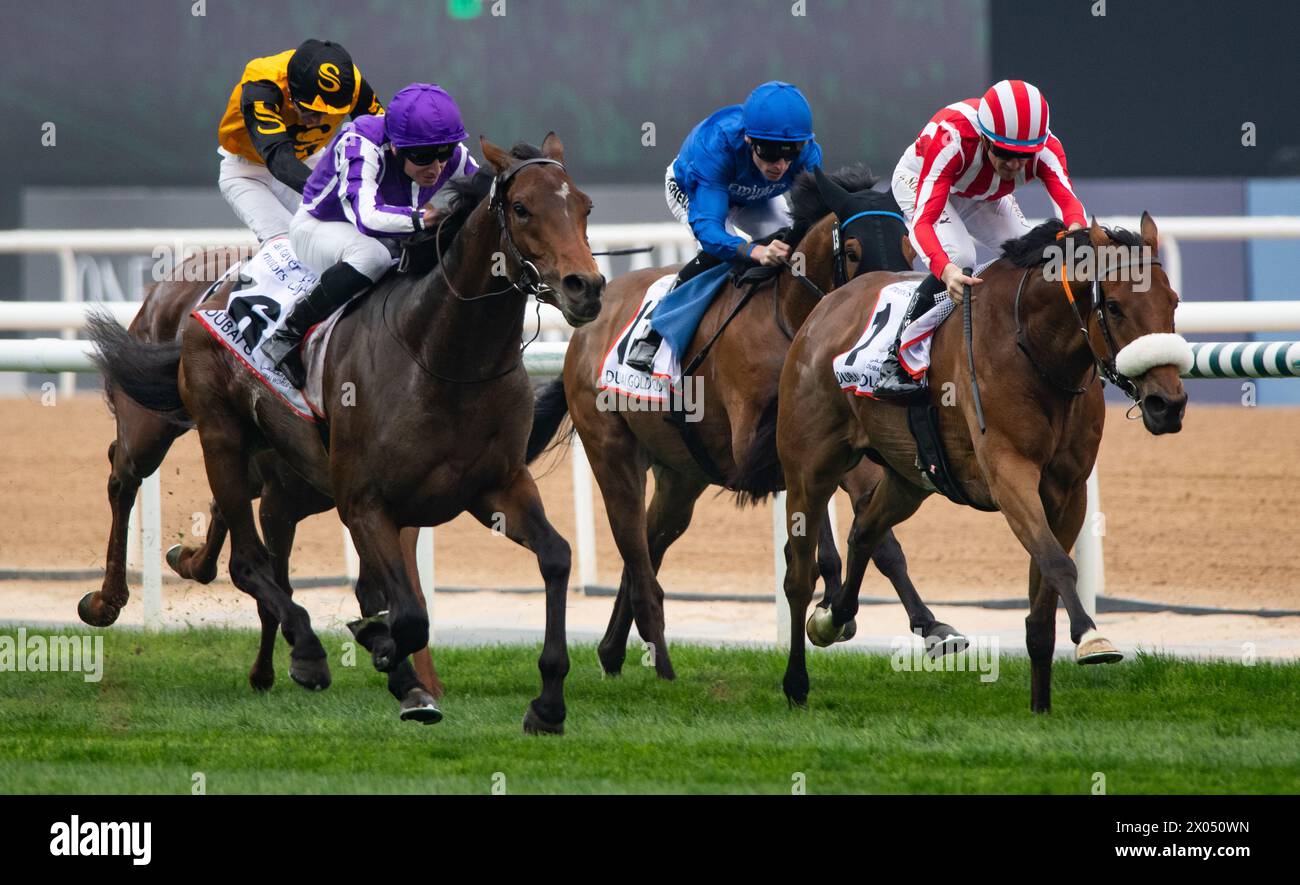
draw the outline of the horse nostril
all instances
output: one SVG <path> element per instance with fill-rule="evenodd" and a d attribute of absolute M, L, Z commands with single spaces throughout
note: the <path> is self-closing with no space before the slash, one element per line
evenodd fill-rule
<path fill-rule="evenodd" d="M 568 274 L 563 279 L 563 285 L 567 292 L 571 294 L 582 294 L 586 288 L 586 284 L 583 276 L 579 274 Z"/>
<path fill-rule="evenodd" d="M 1144 405 L 1148 413 L 1154 417 L 1163 416 L 1167 410 L 1170 403 L 1162 396 L 1155 394 L 1150 394 L 1144 400 Z"/>
<path fill-rule="evenodd" d="M 605 278 L 600 274 L 583 274 L 574 273 L 565 276 L 561 282 L 568 293 L 574 296 L 588 295 L 597 298 L 603 291 L 605 284 Z"/>

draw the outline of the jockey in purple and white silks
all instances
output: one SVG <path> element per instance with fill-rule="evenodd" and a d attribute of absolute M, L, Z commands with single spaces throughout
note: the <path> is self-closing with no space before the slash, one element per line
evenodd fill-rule
<path fill-rule="evenodd" d="M 438 85 L 415 83 L 396 93 L 384 116 L 363 116 L 343 126 L 306 183 L 302 205 L 290 223 L 290 241 L 300 261 L 319 275 L 319 283 L 296 303 L 285 323 L 262 349 L 297 387 L 306 380 L 298 349 L 306 332 L 379 278 L 395 263 L 385 239 L 400 239 L 425 229 L 437 212 L 429 203 L 450 178 L 475 175 L 478 167 L 461 141 L 467 137 L 459 109 L 450 95 Z"/>

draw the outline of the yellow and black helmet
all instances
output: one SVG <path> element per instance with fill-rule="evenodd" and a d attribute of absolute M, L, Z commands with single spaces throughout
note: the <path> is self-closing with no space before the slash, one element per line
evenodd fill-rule
<path fill-rule="evenodd" d="M 359 74 L 348 52 L 339 44 L 309 38 L 295 50 L 288 63 L 288 79 L 291 100 L 305 109 L 329 115 L 341 115 L 352 111 L 357 90 Z"/>

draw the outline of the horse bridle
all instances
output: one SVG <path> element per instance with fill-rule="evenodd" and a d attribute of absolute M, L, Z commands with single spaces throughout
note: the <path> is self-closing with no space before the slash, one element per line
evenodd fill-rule
<path fill-rule="evenodd" d="M 531 158 L 518 163 L 505 172 L 494 177 L 489 193 L 489 212 L 493 214 L 502 234 L 507 254 L 520 269 L 519 276 L 505 288 L 469 297 L 463 296 L 455 288 L 446 269 L 441 247 L 441 228 L 446 218 L 440 223 L 435 239 L 435 244 L 438 251 L 438 263 L 452 295 L 463 301 L 473 301 L 502 294 L 514 290 L 535 298 L 550 290 L 534 262 L 526 258 L 516 245 L 507 220 L 504 207 L 507 188 L 515 176 L 526 167 L 541 164 L 558 166 L 562 171 L 566 168 L 560 161 L 546 158 Z"/>
<path fill-rule="evenodd" d="M 1087 310 L 1095 312 L 1107 352 L 1104 358 L 1097 355 L 1086 322 L 1071 288 L 1066 267 L 1062 264 L 1062 285 L 1077 324 L 1093 362 L 1093 378 L 1099 375 L 1122 392 L 1135 403 L 1140 403 L 1140 396 L 1134 382 L 1116 369 L 1116 357 L 1119 351 L 1105 311 L 1106 300 L 1100 279 L 1109 273 L 1125 269 L 1131 265 L 1127 262 L 1105 269 L 1098 268 L 1089 287 L 1089 304 Z M 1019 284 L 1014 304 L 1017 347 L 1024 353 L 1040 376 L 1061 391 L 1074 395 L 1082 395 L 1091 385 L 1091 381 L 1083 387 L 1070 387 L 1059 382 L 1033 357 L 1021 319 L 1020 302 L 1031 268 L 1026 268 Z M 1159 258 L 1152 258 L 1149 263 L 1152 267 L 1161 265 Z M 1062 232 L 1057 238 L 1062 239 L 1066 232 Z"/>
<path fill-rule="evenodd" d="M 543 281 L 540 272 L 532 261 L 524 257 L 514 242 L 503 208 L 506 188 L 517 173 L 528 165 L 547 164 L 565 168 L 559 161 L 545 158 L 533 158 L 522 161 L 505 172 L 494 177 L 489 193 L 489 211 L 493 213 L 501 230 L 508 253 L 520 267 L 520 277 L 504 288 L 470 297 L 463 296 L 454 286 L 446 269 L 441 243 L 442 226 L 447 221 L 445 216 L 435 234 L 435 247 L 437 251 L 438 267 L 453 296 L 462 301 L 475 301 L 517 290 L 534 298 L 550 289 Z M 540 332 L 540 319 L 537 334 L 521 347 L 518 361 L 506 369 L 493 375 L 479 378 L 463 379 L 443 375 L 424 365 L 419 358 L 387 324 L 387 298 L 391 288 L 386 294 L 381 313 L 384 323 L 390 334 L 419 368 L 432 377 L 445 382 L 461 384 L 481 383 L 498 379 L 514 372 L 524 363 L 524 352 Z"/>

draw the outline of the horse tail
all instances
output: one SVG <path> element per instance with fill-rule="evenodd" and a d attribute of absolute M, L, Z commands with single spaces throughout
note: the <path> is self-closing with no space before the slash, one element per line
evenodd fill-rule
<path fill-rule="evenodd" d="M 179 393 L 178 376 L 182 345 L 176 340 L 157 343 L 140 340 L 132 335 L 103 309 L 87 312 L 87 331 L 96 348 L 91 358 L 104 375 L 106 387 L 120 390 L 136 403 L 177 423 L 191 423 Z"/>
<path fill-rule="evenodd" d="M 760 503 L 773 493 L 784 487 L 784 477 L 776 447 L 777 411 L 777 401 L 774 397 L 764 410 L 759 420 L 753 440 L 738 471 L 736 479 L 731 486 L 736 493 L 736 504 L 742 507 Z"/>
<path fill-rule="evenodd" d="M 552 445 L 562 445 L 570 440 L 576 428 L 571 426 L 555 440 L 557 431 L 568 413 L 568 405 L 562 377 L 556 378 L 543 387 L 535 402 L 533 422 L 526 450 L 526 463 L 530 464 Z"/>

